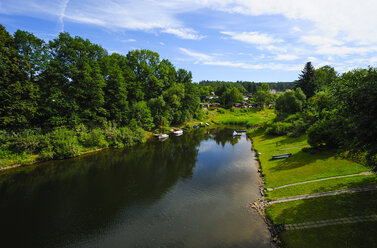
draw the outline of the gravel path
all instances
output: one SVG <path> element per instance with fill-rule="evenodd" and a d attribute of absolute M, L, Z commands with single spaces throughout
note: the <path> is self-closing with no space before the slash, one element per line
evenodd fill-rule
<path fill-rule="evenodd" d="M 296 185 L 304 184 L 308 183 L 321 181 L 334 179 L 341 178 L 357 176 L 364 175 L 370 175 L 375 173 L 371 171 L 366 171 L 368 172 L 363 172 L 355 174 L 351 174 L 347 175 L 337 176 L 325 178 L 318 179 L 301 182 L 284 185 L 273 188 L 267 188 L 268 191 L 272 191 L 278 189 L 279 189 Z"/>
<path fill-rule="evenodd" d="M 358 223 L 364 222 L 377 221 L 377 215 L 370 215 L 368 216 L 359 216 L 344 218 L 333 219 L 317 221 L 307 222 L 295 224 L 285 224 L 284 227 L 285 230 L 294 230 L 312 228 L 321 227 L 326 226 L 343 224 Z"/>
<path fill-rule="evenodd" d="M 353 193 L 369 191 L 377 190 L 377 185 L 369 185 L 371 186 L 359 187 L 355 188 L 345 189 L 334 191 L 323 192 L 311 194 L 302 195 L 290 197 L 269 201 L 268 204 L 273 204 L 286 202 L 304 199 L 316 198 L 321 197 L 336 195 L 342 194 Z"/>

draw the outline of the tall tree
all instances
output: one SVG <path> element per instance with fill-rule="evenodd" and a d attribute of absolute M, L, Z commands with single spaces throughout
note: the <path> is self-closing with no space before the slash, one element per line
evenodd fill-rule
<path fill-rule="evenodd" d="M 18 51 L 18 53 L 22 59 L 28 63 L 28 65 L 26 69 L 29 76 L 29 81 L 33 82 L 37 82 L 39 80 L 39 76 L 46 68 L 48 57 L 47 53 L 47 49 L 48 49 L 46 44 L 43 40 L 38 38 L 31 33 L 19 30 L 14 33 L 14 39 L 15 47 Z"/>
<path fill-rule="evenodd" d="M 128 106 L 127 95 L 128 93 L 127 88 L 127 84 L 125 80 L 121 69 L 118 63 L 118 59 L 121 55 L 117 54 L 113 54 L 105 57 L 101 60 L 102 75 L 104 76 L 106 86 L 104 88 L 104 92 L 105 102 L 104 106 L 108 113 L 109 114 L 108 119 L 116 122 L 122 125 L 126 124 L 127 120 L 128 110 L 129 112 Z"/>
<path fill-rule="evenodd" d="M 312 62 L 307 62 L 304 68 L 299 76 L 299 78 L 296 82 L 295 88 L 301 88 L 304 93 L 308 99 L 314 95 L 315 89 L 314 74 L 315 70 L 311 63 Z"/>
<path fill-rule="evenodd" d="M 28 73 L 30 66 L 27 60 L 24 60 L 18 53 L 17 47 L 12 36 L 7 32 L 4 26 L 0 25 L 0 100 L 1 98 L 0 107 L 0 127 L 13 128 L 28 125 L 33 118 L 37 110 L 38 88 L 34 83 L 29 80 Z"/>

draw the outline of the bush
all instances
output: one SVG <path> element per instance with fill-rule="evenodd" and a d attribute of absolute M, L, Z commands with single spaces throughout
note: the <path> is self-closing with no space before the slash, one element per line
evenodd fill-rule
<path fill-rule="evenodd" d="M 53 146 L 50 152 L 47 148 L 44 152 L 51 155 L 51 152 L 53 153 L 53 158 L 56 159 L 61 159 L 75 157 L 79 155 L 80 153 L 80 149 L 78 140 L 76 134 L 76 132 L 72 130 L 68 130 L 68 129 L 64 127 L 61 127 L 54 130 L 49 134 L 50 138 L 50 144 Z"/>
<path fill-rule="evenodd" d="M 83 133 L 79 138 L 79 142 L 85 147 L 98 147 L 105 148 L 109 146 L 109 143 L 107 142 L 105 134 L 103 130 L 99 128 L 97 128 L 92 130 L 88 133 Z"/>
<path fill-rule="evenodd" d="M 217 111 L 218 113 L 223 114 L 225 113 L 225 109 L 221 108 L 218 108 Z"/>
<path fill-rule="evenodd" d="M 275 135 L 279 136 L 288 134 L 288 132 L 292 130 L 293 125 L 292 123 L 280 122 L 275 122 L 277 123 L 273 123 L 266 129 L 267 134 L 271 135 Z"/>
<path fill-rule="evenodd" d="M 13 133 L 11 140 L 10 149 L 15 152 L 20 154 L 24 152 L 28 154 L 31 154 L 37 152 L 39 147 L 40 140 L 40 136 L 41 136 L 38 132 L 34 130 L 27 129 L 26 130 L 22 130 L 22 131 L 17 133 Z"/>

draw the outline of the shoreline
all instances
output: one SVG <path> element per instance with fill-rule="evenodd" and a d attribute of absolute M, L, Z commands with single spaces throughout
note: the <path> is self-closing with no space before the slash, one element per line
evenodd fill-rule
<path fill-rule="evenodd" d="M 0 172 L 1 172 L 18 168 L 22 167 L 26 167 L 41 163 L 49 161 L 65 160 L 63 159 L 48 159 L 50 160 L 39 161 L 35 161 L 30 163 L 20 164 L 16 164 L 0 168 Z M 86 151 L 75 157 L 71 157 L 74 158 L 78 157 L 92 153 L 98 152 L 109 149 L 110 148 L 98 148 L 92 150 Z M 69 159 L 71 158 L 67 158 L 65 159 Z"/>
<path fill-rule="evenodd" d="M 265 212 L 265 209 L 268 204 L 266 200 L 265 199 L 265 178 L 263 174 L 262 167 L 261 163 L 258 157 L 258 153 L 257 150 L 252 147 L 253 159 L 254 157 L 255 164 L 257 168 L 257 175 L 260 195 L 261 195 L 257 200 L 252 203 L 250 203 L 250 207 L 256 210 L 259 216 L 263 219 L 266 224 L 271 235 L 271 239 L 270 243 L 274 245 L 274 247 L 279 248 L 280 248 L 284 247 L 282 242 L 278 234 L 275 230 L 274 225 Z"/>

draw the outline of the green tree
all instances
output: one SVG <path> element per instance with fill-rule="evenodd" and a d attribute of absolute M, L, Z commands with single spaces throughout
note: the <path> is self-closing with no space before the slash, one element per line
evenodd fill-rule
<path fill-rule="evenodd" d="M 68 33 L 61 33 L 60 36 L 49 43 L 50 57 L 46 72 L 42 75 L 41 86 L 44 95 L 42 98 L 41 108 L 45 118 L 45 122 L 52 126 L 61 125 L 74 125 L 82 122 L 95 125 L 106 121 L 107 112 L 104 108 L 104 93 L 105 81 L 101 74 L 101 70 L 99 64 L 99 60 L 108 54 L 103 48 L 79 37 L 72 38 Z"/>
<path fill-rule="evenodd" d="M 104 98 L 105 102 L 104 106 L 108 113 L 109 114 L 108 119 L 116 122 L 123 125 L 127 122 L 128 110 L 129 112 L 128 106 L 127 95 L 128 93 L 127 88 L 127 84 L 123 76 L 123 73 L 118 63 L 119 54 L 112 54 L 112 55 L 104 57 L 101 62 L 102 72 L 103 78 L 104 76 L 106 86 L 104 88 Z"/>
<path fill-rule="evenodd" d="M 262 84 L 257 90 L 257 91 L 254 95 L 256 103 L 257 103 L 260 108 L 264 108 L 265 106 L 266 105 L 272 101 L 272 97 L 270 92 L 269 91 L 269 85 L 267 84 Z"/>
<path fill-rule="evenodd" d="M 23 61 L 27 62 L 28 66 L 25 68 L 29 76 L 28 80 L 32 82 L 36 82 L 39 80 L 39 76 L 46 68 L 48 57 L 47 53 L 48 49 L 46 44 L 43 40 L 38 38 L 31 33 L 19 30 L 14 33 L 14 41 L 15 47 L 18 51 L 18 55 L 19 54 Z"/>
<path fill-rule="evenodd" d="M 309 98 L 313 96 L 316 88 L 314 80 L 314 74 L 315 70 L 311 63 L 312 62 L 307 62 L 304 68 L 299 76 L 299 78 L 296 82 L 295 88 L 301 88 L 307 98 Z"/>
<path fill-rule="evenodd" d="M 230 108 L 236 103 L 241 102 L 243 101 L 243 97 L 242 95 L 237 88 L 231 87 L 232 88 L 228 88 L 221 96 L 220 101 L 223 107 L 224 106 L 226 108 Z"/>
<path fill-rule="evenodd" d="M 278 113 L 283 114 L 281 113 L 288 114 L 293 114 L 302 111 L 304 104 L 305 98 L 306 98 L 304 94 L 300 88 L 298 88 L 294 91 L 288 91 L 278 97 L 276 101 L 275 109 L 276 109 Z"/>
<path fill-rule="evenodd" d="M 132 105 L 131 110 L 131 118 L 135 120 L 136 120 L 138 126 L 139 126 L 147 130 L 151 130 L 153 127 L 153 119 L 151 115 L 151 112 L 148 107 L 145 101 L 141 101 Z"/>
<path fill-rule="evenodd" d="M 28 77 L 29 65 L 27 61 L 22 58 L 18 53 L 17 47 L 11 35 L 6 30 L 4 26 L 0 25 L 0 97 L 1 101 L 0 108 L 0 126 L 8 128 L 19 127 L 29 125 L 35 114 L 37 109 L 37 102 L 39 94 L 37 85 L 30 81 Z"/>

